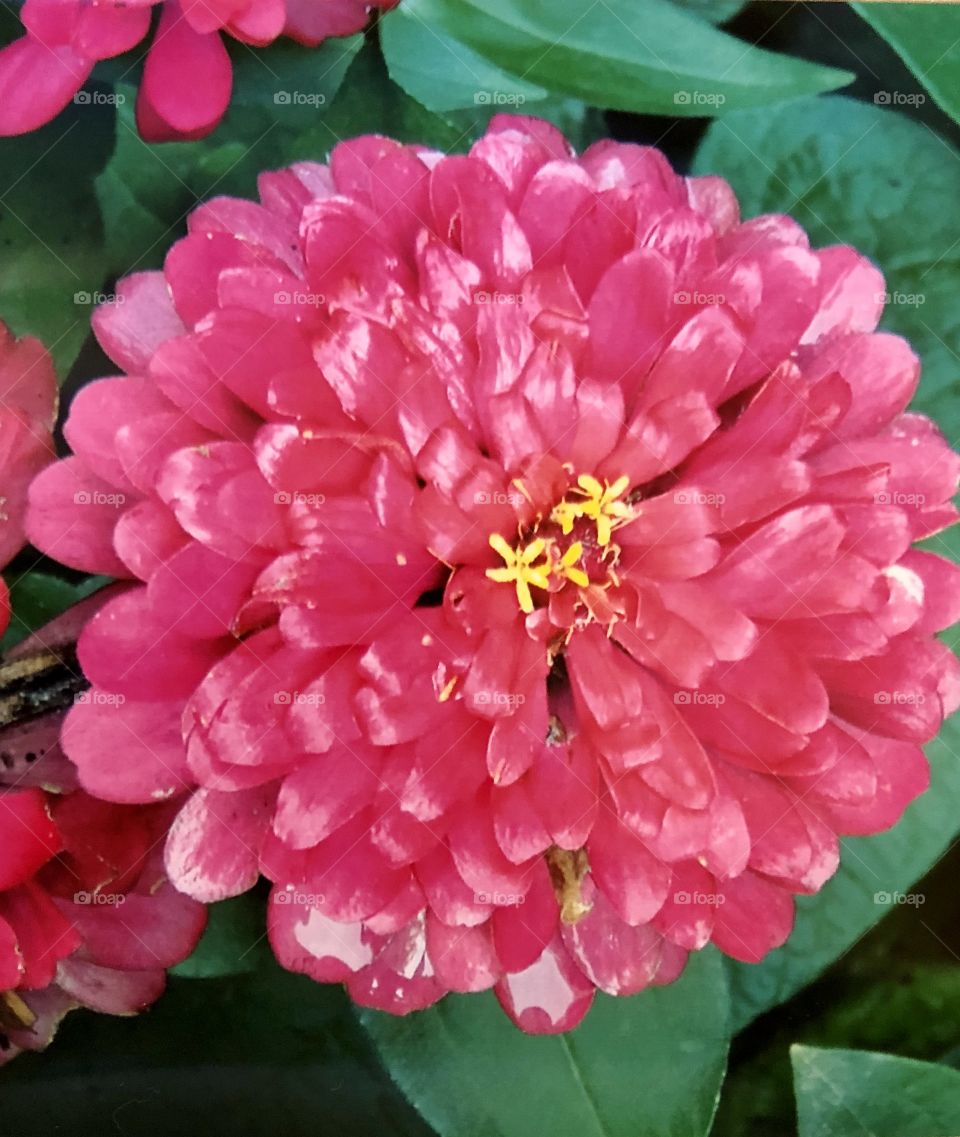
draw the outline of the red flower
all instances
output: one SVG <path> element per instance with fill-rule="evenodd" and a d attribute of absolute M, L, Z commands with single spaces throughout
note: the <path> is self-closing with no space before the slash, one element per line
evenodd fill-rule
<path fill-rule="evenodd" d="M 620 995 L 677 977 L 689 952 L 712 942 L 736 959 L 757 960 L 789 935 L 795 893 L 816 892 L 837 867 L 837 834 L 884 830 L 928 783 L 921 747 L 957 703 L 957 664 L 932 635 L 960 612 L 957 569 L 910 543 L 952 523 L 959 462 L 929 420 L 903 411 L 917 384 L 918 361 L 903 340 L 875 332 L 885 290 L 878 270 L 848 247 L 813 251 L 798 224 L 777 215 L 740 223 L 734 194 L 720 178 L 679 178 L 655 149 L 601 142 L 577 159 L 552 126 L 500 117 L 466 157 L 449 157 L 375 137 L 341 144 L 328 167 L 304 164 L 261 178 L 261 205 L 223 198 L 199 207 L 161 272 L 129 277 L 94 322 L 101 344 L 127 375 L 82 390 L 66 428 L 75 456 L 42 473 L 33 486 L 30 531 L 35 544 L 68 563 L 136 582 L 92 618 L 78 649 L 98 697 L 71 710 L 63 741 L 88 792 L 118 802 L 183 797 L 167 846 L 167 870 L 181 889 L 206 902 L 244 891 L 263 873 L 273 881 L 269 932 L 279 960 L 322 981 L 344 981 L 356 1001 L 403 1013 L 454 991 L 494 988 L 512 1018 L 530 1032 L 571 1028 L 598 988 Z"/>
<path fill-rule="evenodd" d="M 232 64 L 219 32 L 256 47 L 266 46 L 283 34 L 311 47 L 331 36 L 349 35 L 364 28 L 370 9 L 393 7 L 395 0 L 177 0 L 26 0 L 20 16 L 27 34 L 0 51 L 0 136 L 21 134 L 43 126 L 63 110 L 85 83 L 97 62 L 130 51 L 149 34 L 153 6 L 161 5 L 159 24 L 147 58 L 136 114 L 141 135 L 151 141 L 204 137 L 217 126 L 227 109 L 232 89 Z"/>

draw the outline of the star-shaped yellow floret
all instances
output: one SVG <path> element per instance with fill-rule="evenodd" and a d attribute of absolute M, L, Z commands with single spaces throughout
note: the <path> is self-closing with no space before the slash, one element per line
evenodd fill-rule
<path fill-rule="evenodd" d="M 582 500 L 569 501 L 565 498 L 552 510 L 551 519 L 560 525 L 563 533 L 570 534 L 577 518 L 586 517 L 596 521 L 598 544 L 603 548 L 610 543 L 613 528 L 633 515 L 630 506 L 625 502 L 619 500 L 630 484 L 627 476 L 620 477 L 613 483 L 602 484 L 593 476 L 581 473 L 572 492 L 582 495 Z"/>
<path fill-rule="evenodd" d="M 540 563 L 536 563 L 546 550 L 546 542 L 539 538 L 513 549 L 499 533 L 489 535 L 489 545 L 504 559 L 505 567 L 486 570 L 486 577 L 498 582 L 514 582 L 520 607 L 523 612 L 529 614 L 535 609 L 530 590 L 530 585 L 546 590 L 549 586 L 550 563 L 546 558 Z"/>
<path fill-rule="evenodd" d="M 583 553 L 583 546 L 581 542 L 573 542 L 554 566 L 554 572 L 564 577 L 580 587 L 587 587 L 590 583 L 588 575 L 578 565 Z"/>

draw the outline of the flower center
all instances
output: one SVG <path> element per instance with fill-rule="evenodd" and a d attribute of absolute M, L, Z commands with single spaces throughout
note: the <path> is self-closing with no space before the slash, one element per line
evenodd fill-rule
<path fill-rule="evenodd" d="M 531 588 L 555 591 L 568 581 L 581 588 L 587 588 L 592 583 L 591 572 L 601 567 L 606 580 L 610 578 L 608 559 L 614 564 L 619 550 L 610 540 L 614 529 L 633 520 L 633 509 L 623 498 L 629 487 L 629 478 L 624 475 L 612 483 L 600 481 L 588 474 L 582 474 L 564 497 L 552 508 L 547 524 L 542 527 L 539 519 L 528 532 L 521 532 L 514 547 L 499 533 L 489 535 L 489 545 L 503 558 L 504 566 L 485 570 L 487 577 L 497 582 L 514 584 L 520 609 L 526 614 L 533 613 L 535 606 Z"/>

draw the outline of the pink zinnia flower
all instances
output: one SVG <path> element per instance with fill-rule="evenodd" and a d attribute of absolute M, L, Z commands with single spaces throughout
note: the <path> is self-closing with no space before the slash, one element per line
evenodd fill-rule
<path fill-rule="evenodd" d="M 372 136 L 339 145 L 327 166 L 303 164 L 261 177 L 261 204 L 222 198 L 200 206 L 160 272 L 129 277 L 93 321 L 102 346 L 126 375 L 92 384 L 77 396 L 65 431 L 75 453 L 34 482 L 28 529 L 37 545 L 71 565 L 131 580 L 85 627 L 78 655 L 99 697 L 71 710 L 62 739 L 87 792 L 115 801 L 182 800 L 167 846 L 167 872 L 185 893 L 210 902 L 271 879 L 270 938 L 281 963 L 323 981 L 344 981 L 355 1001 L 402 1014 L 453 992 L 492 988 L 525 1031 L 565 1031 L 583 1016 L 597 987 L 620 996 L 677 978 L 689 953 L 711 942 L 736 959 L 756 961 L 789 935 L 795 893 L 815 893 L 837 868 L 837 834 L 882 831 L 928 783 L 922 748 L 958 701 L 957 664 L 933 635 L 960 612 L 958 570 L 910 544 L 950 524 L 960 462 L 928 419 L 903 412 L 917 384 L 918 361 L 902 339 L 875 332 L 885 288 L 878 269 L 848 247 L 812 251 L 796 222 L 773 215 L 741 223 L 734 194 L 721 178 L 680 178 L 654 149 L 601 141 L 578 158 L 550 125 L 502 116 L 466 156 L 451 157 Z"/>
<path fill-rule="evenodd" d="M 264 47 L 284 34 L 310 47 L 331 36 L 349 35 L 362 29 L 372 8 L 391 8 L 398 0 L 26 0 L 20 16 L 27 34 L 0 51 L 0 136 L 21 134 L 43 126 L 63 110 L 87 80 L 97 62 L 119 55 L 137 46 L 150 32 L 153 7 L 160 5 L 159 23 L 148 53 L 137 105 L 137 121 L 142 136 L 151 141 L 204 137 L 217 126 L 227 108 L 232 90 L 232 65 L 220 32 L 255 47 Z"/>

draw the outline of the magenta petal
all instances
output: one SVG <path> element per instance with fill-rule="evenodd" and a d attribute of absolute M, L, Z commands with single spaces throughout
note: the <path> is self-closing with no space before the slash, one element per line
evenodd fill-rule
<path fill-rule="evenodd" d="M 249 889 L 258 880 L 260 846 L 269 823 L 271 808 L 275 792 L 271 787 L 258 787 L 251 790 L 227 793 L 206 789 L 197 790 L 177 815 L 167 840 L 165 859 L 168 874 L 178 889 L 205 903 L 237 895 Z"/>
<path fill-rule="evenodd" d="M 787 938 L 792 928 L 794 915 L 794 902 L 789 892 L 748 871 L 738 878 L 717 885 L 719 896 L 723 898 L 718 904 L 712 940 L 722 951 L 740 961 L 754 963 L 759 962 L 770 950 L 781 945 Z"/>
<path fill-rule="evenodd" d="M 62 742 L 66 752 L 79 769 L 81 783 L 88 792 L 104 800 L 127 803 L 144 803 L 165 799 L 181 793 L 191 786 L 193 780 L 187 768 L 186 749 L 180 735 L 180 703 L 120 701 L 95 688 L 80 696 L 68 714 L 63 727 Z"/>
<path fill-rule="evenodd" d="M 0 52 L 0 135 L 6 136 L 26 133 L 48 122 L 67 106 L 74 95 L 83 86 L 93 67 L 93 61 L 79 54 L 68 44 L 51 47 L 28 35 L 4 47 Z"/>
<path fill-rule="evenodd" d="M 572 962 L 558 934 L 535 963 L 522 971 L 506 975 L 496 986 L 497 998 L 511 1019 L 528 1034 L 560 1033 L 571 1029 L 579 1023 L 592 1003 L 595 987 Z"/>
<path fill-rule="evenodd" d="M 153 142 L 181 136 L 201 136 L 215 127 L 226 110 L 232 87 L 232 67 L 224 45 L 216 32 L 202 34 L 194 31 L 182 17 L 178 0 L 163 5 L 157 34 L 148 55 L 138 101 L 138 121 L 144 137 Z M 188 74 L 192 82 L 187 88 L 181 80 Z"/>

